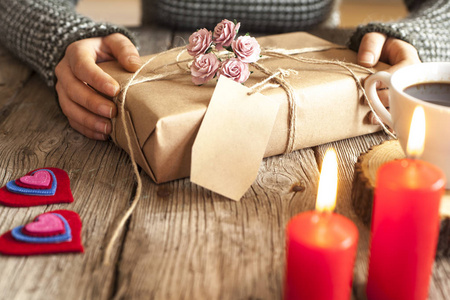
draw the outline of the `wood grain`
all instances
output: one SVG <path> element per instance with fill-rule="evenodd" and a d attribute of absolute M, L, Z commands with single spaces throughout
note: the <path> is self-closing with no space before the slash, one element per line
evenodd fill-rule
<path fill-rule="evenodd" d="M 354 222 L 358 229 L 359 233 L 359 238 L 357 254 L 354 271 L 353 286 L 353 299 L 365 299 L 365 286 L 367 278 L 369 239 L 370 232 L 369 229 L 356 214 L 351 203 L 350 198 L 352 187 L 354 165 L 360 153 L 365 152 L 367 149 L 384 141 L 388 137 L 382 131 L 374 134 L 335 142 L 318 146 L 316 150 L 316 156 L 321 166 L 323 157 L 327 149 L 331 147 L 336 150 L 338 157 L 338 190 L 336 208 L 336 212 L 345 216 Z"/>
<path fill-rule="evenodd" d="M 3 232 L 31 221 L 37 214 L 57 209 L 68 209 L 79 213 L 83 223 L 82 238 L 87 253 L 28 257 L 14 257 L 0 256 L 1 273 L 0 278 L 1 299 L 107 299 L 112 295 L 114 288 L 115 266 L 103 267 L 101 263 L 103 248 L 107 241 L 107 233 L 116 216 L 127 207 L 134 188 L 134 181 L 128 158 L 124 153 L 109 142 L 96 142 L 88 139 L 73 131 L 59 109 L 52 91 L 46 87 L 41 79 L 35 75 L 22 86 L 18 86 L 13 104 L 1 122 L 0 149 L 0 185 L 23 175 L 33 169 L 41 167 L 58 167 L 67 171 L 71 180 L 71 186 L 75 200 L 73 204 L 64 204 L 23 208 L 12 208 L 0 206 L 0 231 Z M 117 248 L 114 253 L 117 260 Z M 22 74 L 21 69 L 18 76 Z"/>
<path fill-rule="evenodd" d="M 117 299 L 140 299 L 146 297 L 157 299 L 281 299 L 284 267 L 284 228 L 291 216 L 301 211 L 313 208 L 318 174 L 312 149 L 289 154 L 265 159 L 261 166 L 258 178 L 240 202 L 234 202 L 190 183 L 188 179 L 173 182 L 157 186 L 145 177 L 144 189 L 145 193 L 131 221 L 120 266 L 119 285 Z M 302 192 L 293 192 L 294 185 Z"/>
<path fill-rule="evenodd" d="M 369 243 L 369 229 L 355 213 L 350 198 L 354 167 L 357 157 L 363 152 L 387 138 L 382 132 L 263 159 L 257 179 L 240 202 L 231 201 L 195 185 L 186 178 L 157 186 L 143 172 L 143 193 L 136 210 L 124 229 L 114 249 L 113 265 L 102 266 L 103 252 L 118 219 L 129 206 L 135 190 L 135 183 L 129 159 L 125 153 L 109 142 L 94 142 L 73 131 L 58 107 L 52 91 L 27 68 L 20 64 L 8 64 L 12 56 L 0 49 L 0 167 L 0 185 L 35 168 L 53 166 L 68 170 L 75 202 L 70 204 L 22 208 L 0 207 L 0 232 L 31 221 L 37 214 L 56 209 L 69 209 L 79 213 L 83 222 L 82 238 L 85 246 L 85 254 L 20 257 L 0 256 L 0 299 L 258 299 L 281 299 L 283 289 L 286 224 L 293 215 L 314 208 L 320 164 L 326 149 L 331 146 L 337 150 L 340 164 L 337 211 L 353 220 L 359 229 L 360 239 L 354 274 L 353 299 L 365 299 L 364 286 L 366 281 Z M 183 44 L 190 34 L 154 27 L 134 29 L 141 42 L 141 54 L 145 55 Z M 430 288 L 430 300 L 444 300 L 450 292 L 450 262 L 448 257 L 437 256 Z M 11 78 L 12 83 L 7 85 L 1 83 Z"/>
<path fill-rule="evenodd" d="M 357 214 L 366 225 L 370 225 L 372 211 L 373 195 L 376 177 L 376 173 L 381 164 L 390 160 L 398 158 L 403 158 L 404 156 L 402 149 L 397 146 L 397 141 L 393 140 L 389 141 L 386 141 L 369 149 L 368 151 L 360 155 L 355 165 L 355 172 L 351 195 L 354 208 Z M 382 146 L 383 151 L 372 151 L 375 149 L 381 149 Z"/>
<path fill-rule="evenodd" d="M 13 108 L 16 101 L 18 91 L 22 88 L 24 84 L 30 77 L 32 73 L 31 69 L 27 67 L 17 59 L 12 56 L 4 47 L 0 45 L 0 67 L 1 65 L 0 74 L 0 126 L 3 121 L 10 113 Z M 0 128 L 0 134 L 4 133 Z"/>
<path fill-rule="evenodd" d="M 314 203 L 318 173 L 313 151 L 309 149 L 286 155 L 265 159 L 261 166 L 258 178 L 240 202 L 234 202 L 195 185 L 187 179 L 172 182 L 157 186 L 144 175 L 144 194 L 131 220 L 120 264 L 116 299 L 138 299 L 146 297 L 158 299 L 204 299 L 242 299 L 246 298 L 277 299 L 281 298 L 282 292 L 284 265 L 284 228 L 291 216 L 297 213 L 314 207 Z M 189 35 L 184 32 L 176 32 L 171 46 L 179 46 Z"/>

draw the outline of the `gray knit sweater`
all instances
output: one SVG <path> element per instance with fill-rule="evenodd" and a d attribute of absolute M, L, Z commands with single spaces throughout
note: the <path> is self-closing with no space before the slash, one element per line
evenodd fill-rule
<path fill-rule="evenodd" d="M 0 42 L 39 73 L 49 86 L 53 86 L 55 81 L 54 69 L 64 54 L 66 47 L 74 41 L 91 37 L 105 36 L 117 32 L 125 34 L 135 42 L 131 34 L 124 28 L 111 24 L 95 22 L 75 12 L 74 6 L 77 0 L 0 0 Z M 193 30 L 202 27 L 211 28 L 223 18 L 236 19 L 242 22 L 244 31 L 275 32 L 307 30 L 325 23 L 331 17 L 335 6 L 333 0 L 143 0 L 143 21 L 157 19 L 160 23 L 173 27 Z M 369 32 L 376 31 L 407 41 L 417 48 L 422 61 L 450 61 L 450 2 L 446 0 L 404 0 L 411 14 L 406 18 L 398 22 L 388 23 L 372 23 L 358 27 L 349 42 L 349 46 L 356 51 L 364 34 Z"/>

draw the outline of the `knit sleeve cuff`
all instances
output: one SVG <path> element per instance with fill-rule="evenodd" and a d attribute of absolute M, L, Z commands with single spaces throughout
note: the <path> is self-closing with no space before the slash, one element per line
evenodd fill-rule
<path fill-rule="evenodd" d="M 396 38 L 404 41 L 414 45 L 414 40 L 403 30 L 399 28 L 396 24 L 374 23 L 370 23 L 366 25 L 358 26 L 356 31 L 351 37 L 348 43 L 349 48 L 355 51 L 358 51 L 361 42 L 364 35 L 371 32 L 377 32 L 385 34 L 390 37 Z"/>
<path fill-rule="evenodd" d="M 0 41 L 16 56 L 26 63 L 40 75 L 50 87 L 55 85 L 55 76 L 54 71 L 56 66 L 63 57 L 68 45 L 78 40 L 94 37 L 102 37 L 114 33 L 121 33 L 128 37 L 136 45 L 136 40 L 129 31 L 122 27 L 111 24 L 96 22 L 76 12 L 72 1 L 66 0 L 36 0 L 32 1 L 0 0 Z"/>
<path fill-rule="evenodd" d="M 386 34 L 387 36 L 399 39 L 409 43 L 417 49 L 419 56 L 422 61 L 450 61 L 450 2 L 447 0 L 429 0 L 423 1 L 407 0 L 408 7 L 411 11 L 410 15 L 404 19 L 396 22 L 382 23 L 371 23 L 358 27 L 356 31 L 350 39 L 348 44 L 350 48 L 356 51 L 358 50 L 362 39 L 364 35 L 370 32 L 378 32 Z"/>

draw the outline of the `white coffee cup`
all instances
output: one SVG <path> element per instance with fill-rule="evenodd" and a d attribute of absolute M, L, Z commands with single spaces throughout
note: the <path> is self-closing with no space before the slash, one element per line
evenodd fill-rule
<path fill-rule="evenodd" d="M 425 112 L 426 126 L 424 149 L 421 159 L 429 162 L 437 166 L 442 169 L 448 179 L 446 189 L 450 188 L 450 106 L 436 104 L 422 100 L 405 93 L 404 89 L 413 85 L 431 83 L 445 83 L 450 84 L 450 62 L 435 62 L 433 63 L 423 63 L 407 66 L 396 71 L 392 74 L 382 71 L 375 74 L 366 79 L 365 88 L 369 99 L 375 111 L 384 123 L 394 130 L 405 153 L 413 112 L 415 108 L 419 105 L 423 107 Z M 389 88 L 389 101 L 390 113 L 384 106 L 377 95 L 376 86 L 378 80 Z M 445 96 L 446 101 L 450 102 Z"/>

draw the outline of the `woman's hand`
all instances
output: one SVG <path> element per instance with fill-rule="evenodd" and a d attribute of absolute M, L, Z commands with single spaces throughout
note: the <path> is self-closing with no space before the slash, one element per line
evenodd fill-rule
<path fill-rule="evenodd" d="M 404 41 L 394 38 L 388 37 L 384 34 L 376 32 L 371 32 L 364 35 L 359 48 L 358 55 L 358 63 L 363 66 L 368 67 L 373 67 L 380 61 L 387 63 L 392 66 L 385 71 L 392 73 L 396 70 L 404 66 L 421 62 L 415 47 Z M 387 90 L 382 86 L 378 86 L 378 95 L 383 104 L 387 107 L 389 106 L 388 90 Z M 377 122 L 371 111 L 368 118 L 372 124 L 376 124 Z"/>
<path fill-rule="evenodd" d="M 56 89 L 62 111 L 67 117 L 71 126 L 77 131 L 90 138 L 104 141 L 111 132 L 111 118 L 117 114 L 117 109 L 114 103 L 96 92 L 97 91 L 111 97 L 116 96 L 119 91 L 119 84 L 96 64 L 101 62 L 116 59 L 127 71 L 134 72 L 141 66 L 138 50 L 127 37 L 118 33 L 104 37 L 92 38 L 80 40 L 69 45 L 66 50 L 65 55 L 56 67 L 55 72 L 57 78 Z"/>

